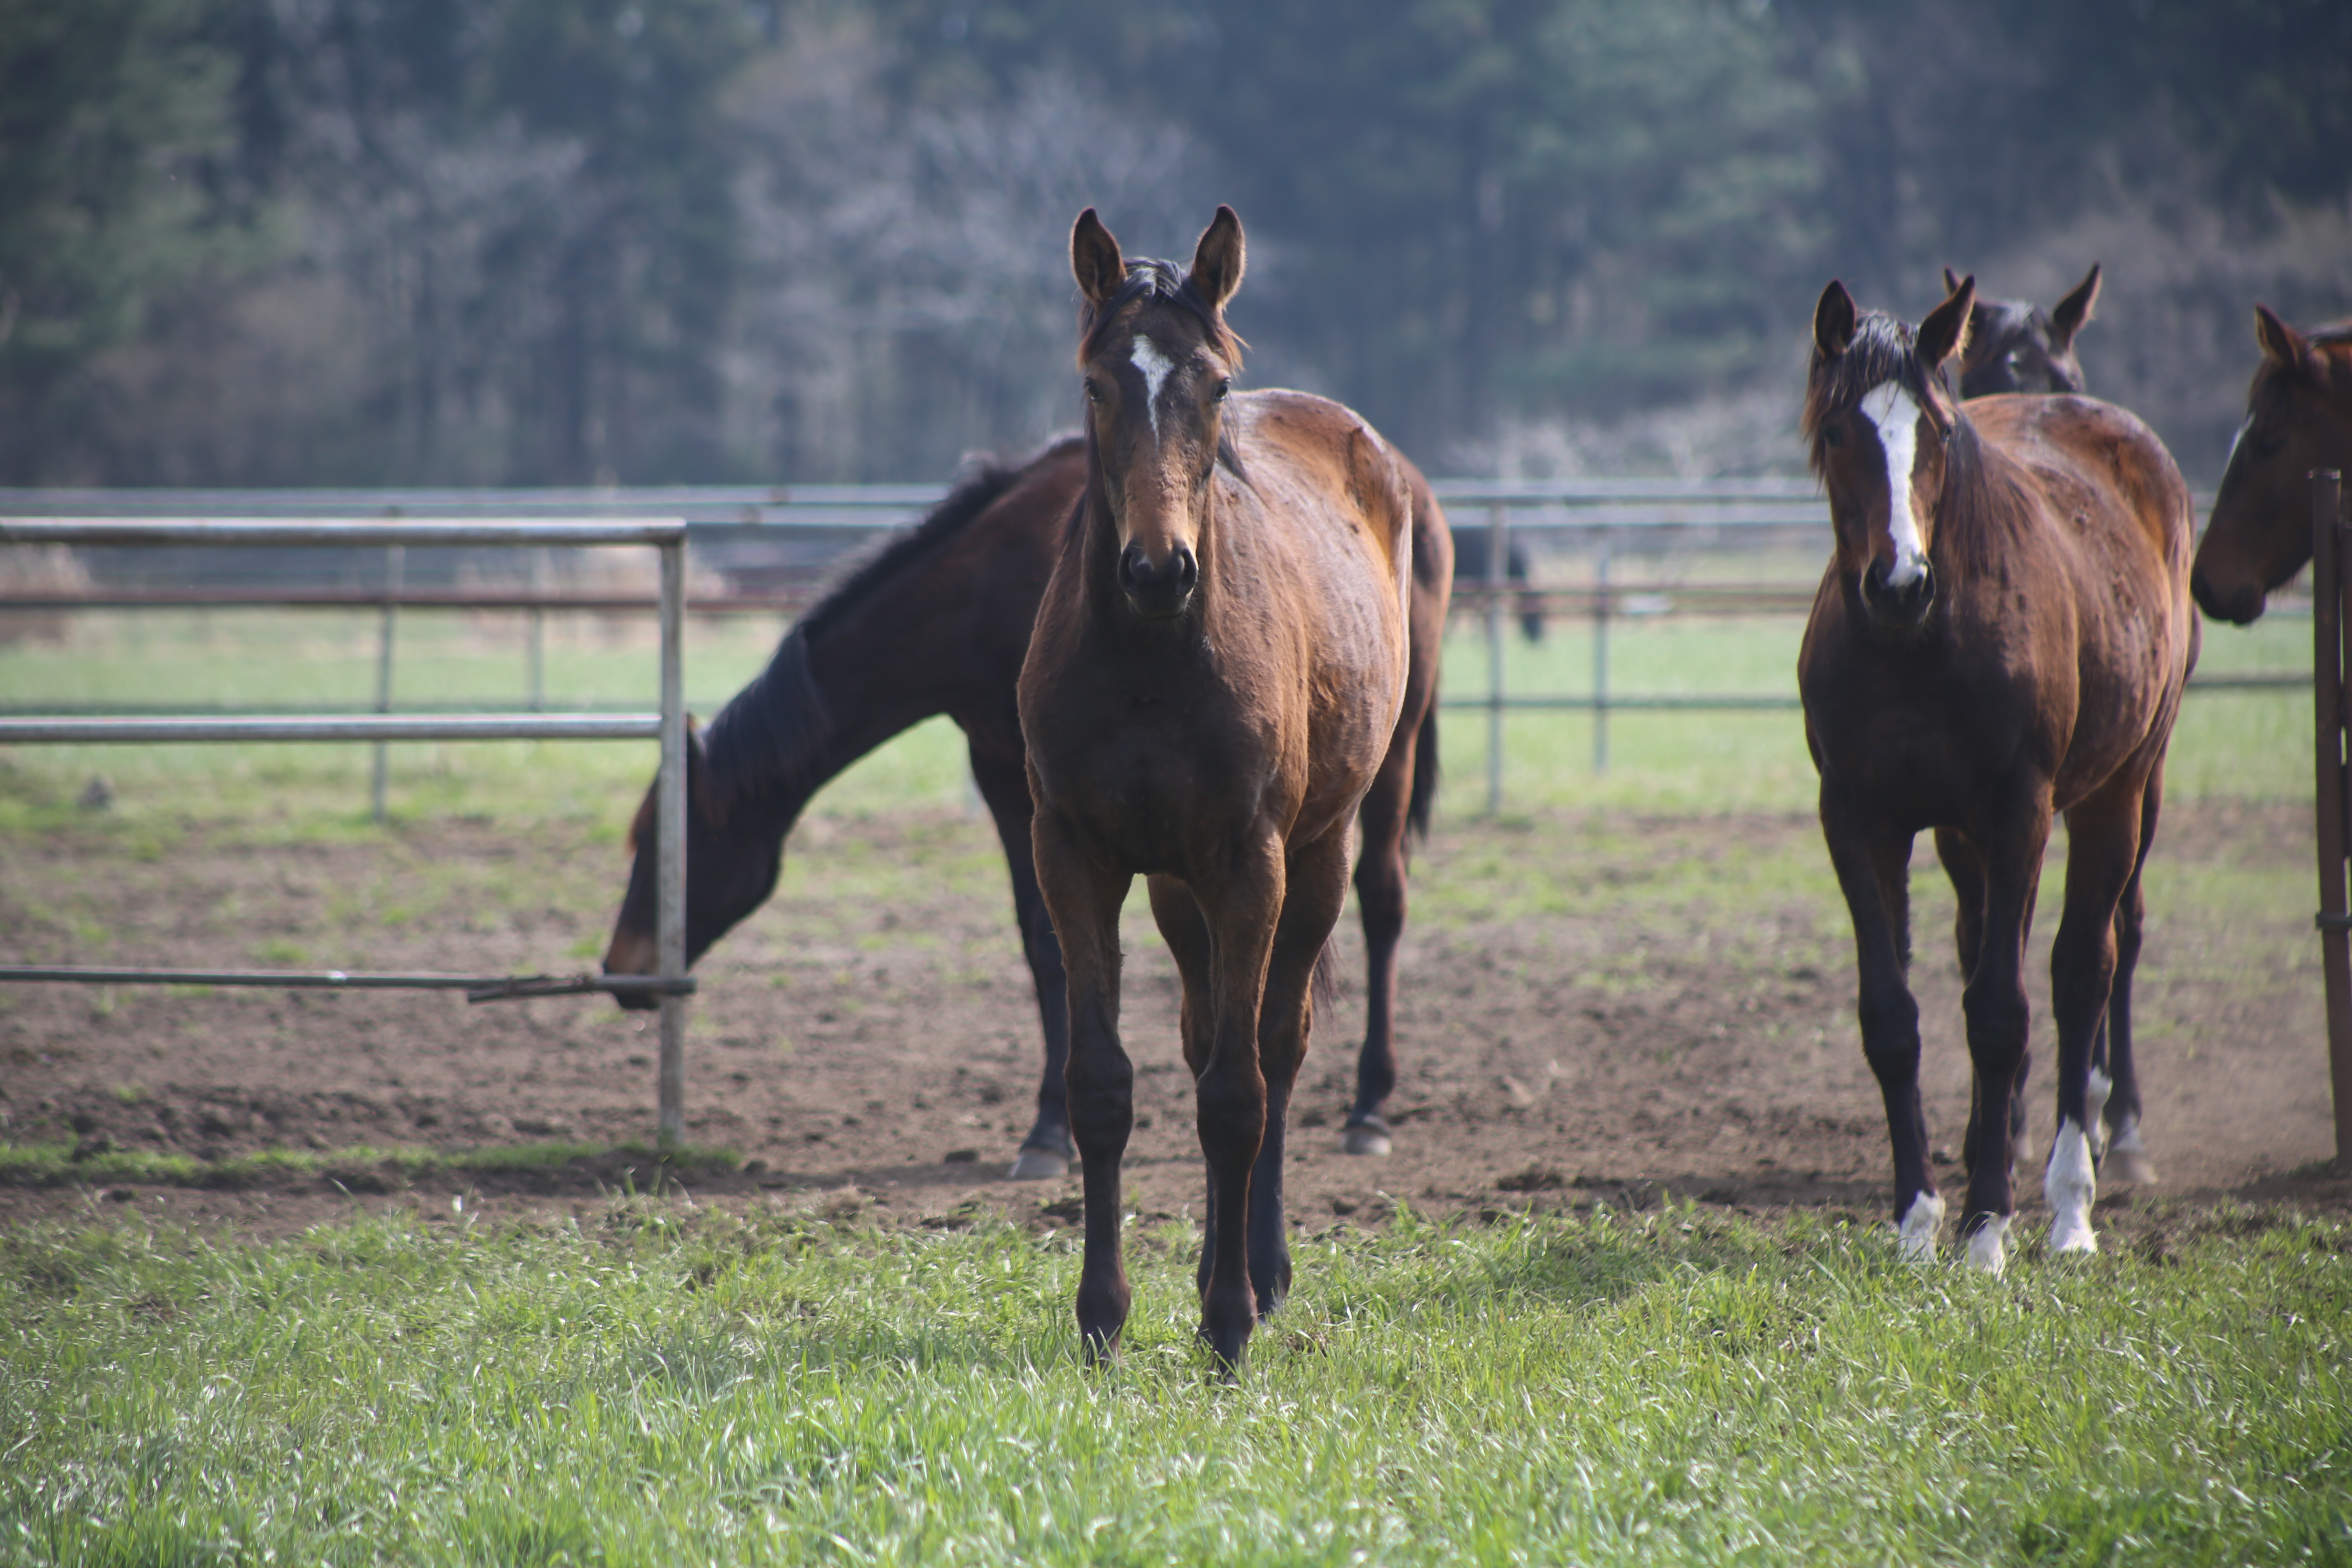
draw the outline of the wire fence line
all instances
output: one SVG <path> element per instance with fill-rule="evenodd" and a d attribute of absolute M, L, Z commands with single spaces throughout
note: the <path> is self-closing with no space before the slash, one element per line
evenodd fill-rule
<path fill-rule="evenodd" d="M 20 517 L 0 523 L 0 543 L 99 549 L 310 548 L 386 551 L 390 555 L 384 604 L 379 711 L 373 714 L 226 715 L 198 719 L 127 715 L 0 718 L 0 744 L 373 741 L 377 746 L 374 805 L 383 818 L 383 744 L 390 740 L 656 739 L 661 757 L 656 790 L 656 973 L 649 976 L 479 976 L 0 965 L 0 982 L 252 985 L 286 988 L 462 989 L 473 999 L 622 990 L 656 997 L 661 1024 L 656 1089 L 656 1136 L 665 1149 L 683 1143 L 684 998 L 695 989 L 685 961 L 685 798 L 686 732 L 682 673 L 686 529 L 678 519 L 527 521 L 475 515 L 411 524 L 346 519 L 263 519 L 232 516 Z M 621 715 L 471 714 L 389 714 L 394 597 L 400 590 L 400 552 L 411 544 L 507 550 L 647 545 L 658 551 L 659 712 Z"/>
<path fill-rule="evenodd" d="M 148 563 L 189 527 L 236 530 L 236 542 L 267 548 L 293 520 L 335 518 L 375 523 L 382 559 L 371 583 L 288 581 L 284 549 L 277 570 L 249 566 L 244 576 L 205 583 L 125 581 L 119 563 L 97 560 L 89 587 L 0 593 L 0 615 L 68 611 L 260 608 L 374 610 L 379 614 L 377 713 L 390 714 L 398 611 L 509 611 L 528 616 L 529 710 L 544 711 L 544 619 L 550 615 L 652 611 L 657 599 L 643 590 L 553 584 L 548 548 L 530 552 L 524 575 L 488 584 L 426 553 L 464 549 L 468 520 L 529 528 L 553 518 L 617 524 L 656 516 L 682 520 L 698 570 L 725 587 L 687 595 L 688 616 L 794 615 L 809 605 L 842 562 L 880 532 L 902 528 L 943 498 L 940 486 L 826 485 L 520 489 L 0 489 L 0 544 L 53 542 L 43 521 L 109 519 L 109 535 L 81 541 L 86 554 L 136 539 Z M 1455 607 L 1483 626 L 1484 689 L 1441 696 L 1442 707 L 1486 713 L 1486 807 L 1501 809 L 1507 713 L 1589 713 L 1595 770 L 1609 767 L 1611 713 L 1794 710 L 1794 692 L 1627 692 L 1611 673 L 1620 625 L 1687 616 L 1802 616 L 1811 605 L 1818 578 L 1721 582 L 1681 581 L 1660 563 L 1778 552 L 1794 560 L 1822 546 L 1831 519 L 1812 479 L 1770 476 L 1739 479 L 1445 479 L 1433 483 L 1458 538 L 1479 537 L 1485 576 L 1454 584 Z M 1590 674 L 1585 692 L 1511 690 L 1506 674 L 1508 621 L 1526 615 L 1574 617 L 1590 627 Z M 2201 676 L 2191 689 L 2225 692 L 2299 688 L 2303 674 Z M 1577 562 L 1582 581 L 1545 583 L 1510 572 Z"/>

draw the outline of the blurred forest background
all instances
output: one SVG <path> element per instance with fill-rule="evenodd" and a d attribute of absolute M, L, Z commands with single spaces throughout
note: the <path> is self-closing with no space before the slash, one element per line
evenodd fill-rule
<path fill-rule="evenodd" d="M 2352 311 L 2352 5 L 2326 0 L 1181 0 L 1146 5 L 1036 0 L 0 0 L 0 484 L 457 485 L 942 479 L 973 450 L 1017 451 L 1075 419 L 1067 226 L 1093 203 L 1133 254 L 1183 255 L 1220 199 L 1244 216 L 1252 269 L 1233 319 L 1254 346 L 1248 382 L 1305 385 L 1354 403 L 1435 472 L 1723 474 L 1796 467 L 1793 415 L 1810 307 L 1829 276 L 1914 319 L 1938 298 L 1946 263 L 2047 307 L 2097 258 L 2108 281 L 2081 351 L 2095 390 L 2148 416 L 2200 482 L 2217 476 L 2253 361 L 2249 304 L 2260 298 L 2304 324 Z"/>

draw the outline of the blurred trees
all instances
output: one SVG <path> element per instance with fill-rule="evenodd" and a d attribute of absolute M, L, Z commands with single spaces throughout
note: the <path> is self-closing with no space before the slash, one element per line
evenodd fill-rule
<path fill-rule="evenodd" d="M 1869 301 L 1917 313 L 1948 261 L 2011 294 L 2108 262 L 2105 324 L 2084 344 L 2100 391 L 2142 397 L 2199 441 L 2240 395 L 2244 306 L 2257 290 L 2300 317 L 2352 306 L 2352 267 L 2330 252 L 2352 211 L 2352 9 L 2330 0 L 1932 0 L 1896 8 L 1858 0 L 1181 0 L 1147 7 L 994 0 L 0 0 L 0 480 L 16 483 L 579 483 L 937 478 L 971 447 L 1017 448 L 1071 418 L 1066 225 L 1092 202 L 1134 253 L 1183 255 L 1216 200 L 1233 201 L 1250 227 L 1253 279 L 1235 308 L 1256 382 L 1308 384 L 1355 403 L 1433 466 L 1445 467 L 1507 425 L 1584 425 L 1786 381 L 1820 282 L 1840 273 Z"/>

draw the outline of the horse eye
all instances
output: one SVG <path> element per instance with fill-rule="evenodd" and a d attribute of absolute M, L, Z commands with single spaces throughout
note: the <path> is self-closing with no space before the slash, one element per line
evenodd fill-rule
<path fill-rule="evenodd" d="M 1844 433 L 1841 427 L 1832 425 L 1823 428 L 1822 438 L 1825 446 L 1832 447 L 1842 447 L 1844 443 Z"/>
<path fill-rule="evenodd" d="M 2284 447 L 2285 443 L 2284 436 L 2276 431 L 2257 431 L 2249 432 L 2248 444 L 2260 455 L 2266 458 L 2276 456 Z"/>
<path fill-rule="evenodd" d="M 1103 393 L 1100 384 L 1089 376 L 1083 384 L 1085 396 L 1090 403 L 1100 404 L 1103 400 Z"/>
<path fill-rule="evenodd" d="M 1213 394 L 1213 401 L 1221 403 L 1226 399 L 1231 388 L 1231 379 L 1220 380 Z"/>

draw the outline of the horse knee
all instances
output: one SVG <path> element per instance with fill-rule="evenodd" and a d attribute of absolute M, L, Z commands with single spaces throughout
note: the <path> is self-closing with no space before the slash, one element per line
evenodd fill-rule
<path fill-rule="evenodd" d="M 1259 1075 L 1213 1071 L 1203 1075 L 1196 1084 L 1196 1106 L 1200 1141 L 1213 1164 L 1223 1159 L 1236 1159 L 1244 1163 L 1255 1158 L 1264 1137 L 1267 1093 Z"/>

